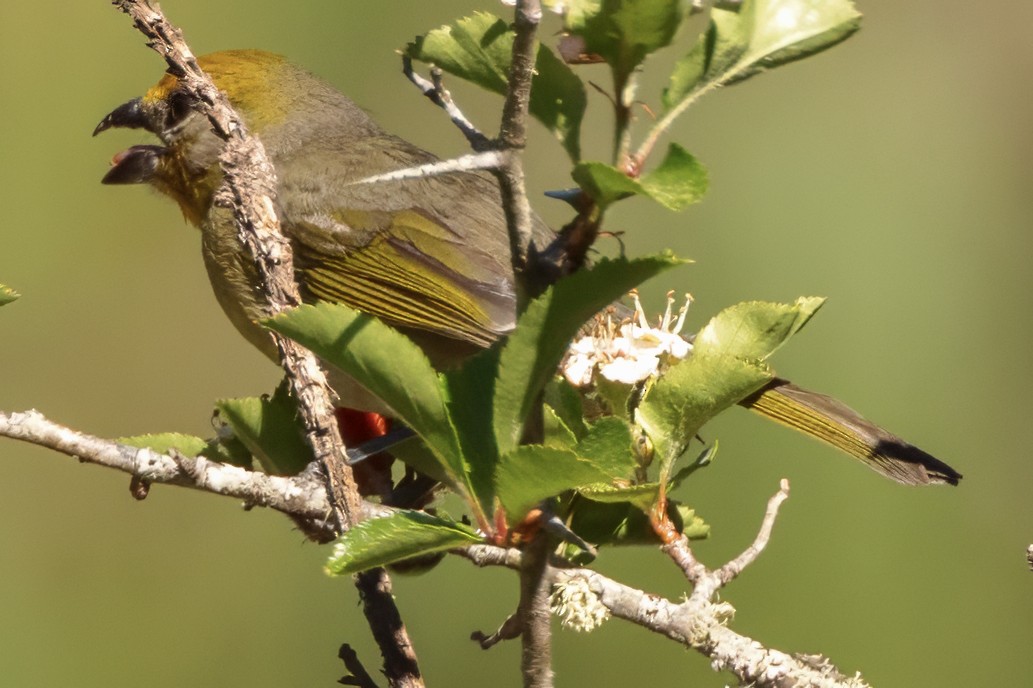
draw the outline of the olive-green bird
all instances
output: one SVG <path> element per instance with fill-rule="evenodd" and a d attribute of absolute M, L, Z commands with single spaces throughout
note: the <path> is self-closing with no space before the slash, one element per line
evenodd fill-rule
<path fill-rule="evenodd" d="M 277 213 L 295 252 L 295 272 L 304 300 L 340 302 L 379 317 L 411 335 L 438 366 L 489 345 L 514 327 L 516 302 L 510 265 L 508 237 L 497 185 L 487 173 L 459 173 L 370 184 L 353 184 L 362 178 L 436 161 L 434 156 L 382 130 L 364 111 L 327 83 L 274 54 L 255 50 L 219 51 L 198 61 L 263 143 L 278 175 Z M 247 340 L 275 360 L 271 336 L 255 323 L 262 312 L 252 264 L 237 240 L 232 213 L 211 203 L 222 176 L 217 160 L 223 146 L 204 117 L 196 113 L 176 77 L 167 74 L 143 96 L 120 106 L 101 121 L 94 134 L 113 127 L 143 128 L 160 138 L 162 145 L 136 145 L 116 156 L 104 184 L 147 183 L 177 201 L 186 219 L 201 229 L 203 257 L 215 295 L 228 317 Z M 894 480 L 907 484 L 957 483 L 961 476 L 946 464 L 869 422 L 836 400 L 777 379 L 741 403 L 759 413 L 833 445 Z M 345 405 L 376 410 L 377 401 L 331 370 L 331 383 Z M 535 239 L 542 246 L 553 237 L 549 229 L 536 218 Z"/>

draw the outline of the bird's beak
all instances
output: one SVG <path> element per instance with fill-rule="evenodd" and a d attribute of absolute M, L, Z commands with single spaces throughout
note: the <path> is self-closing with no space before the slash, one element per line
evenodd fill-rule
<path fill-rule="evenodd" d="M 136 98 L 123 104 L 104 117 L 93 131 L 93 136 L 113 127 L 126 128 L 146 128 L 146 122 L 143 111 L 141 98 Z"/>
<path fill-rule="evenodd" d="M 126 150 L 119 153 L 112 158 L 112 167 L 102 179 L 102 184 L 132 184 L 149 182 L 159 168 L 162 158 L 167 151 L 166 147 L 155 145 L 135 145 Z"/>
<path fill-rule="evenodd" d="M 136 145 L 114 156 L 111 168 L 103 178 L 102 184 L 132 184 L 149 182 L 159 167 L 163 156 L 167 151 L 166 147 L 155 145 Z M 94 136 L 111 128 L 148 128 L 140 97 L 123 104 L 104 117 L 92 132 Z"/>

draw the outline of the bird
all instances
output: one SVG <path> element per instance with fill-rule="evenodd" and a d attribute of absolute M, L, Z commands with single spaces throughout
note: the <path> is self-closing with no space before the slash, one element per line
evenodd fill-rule
<path fill-rule="evenodd" d="M 276 212 L 293 249 L 295 274 L 303 301 L 342 303 L 378 317 L 412 337 L 436 366 L 445 367 L 492 344 L 515 327 L 517 303 L 506 224 L 497 182 L 484 172 L 460 172 L 363 184 L 359 180 L 438 161 L 434 155 L 382 129 L 364 110 L 327 82 L 275 53 L 252 49 L 221 51 L 197 58 L 199 63 L 261 141 L 277 173 Z M 272 336 L 258 324 L 264 302 L 251 261 L 239 243 L 231 211 L 212 202 L 223 176 L 217 160 L 224 146 L 177 77 L 167 72 L 151 89 L 108 113 L 95 128 L 94 136 L 110 128 L 142 129 L 156 136 L 161 143 L 135 145 L 115 155 L 103 184 L 146 184 L 177 202 L 185 219 L 200 229 L 202 255 L 215 296 L 233 326 L 253 345 L 276 361 Z M 875 424 L 832 397 L 807 390 L 779 377 L 774 379 L 739 404 L 843 451 L 890 479 L 907 485 L 957 484 L 962 475 L 943 462 Z M 378 401 L 338 371 L 329 370 L 331 384 L 344 406 L 378 411 Z M 535 215 L 532 236 L 537 245 L 549 244 L 555 234 Z"/>

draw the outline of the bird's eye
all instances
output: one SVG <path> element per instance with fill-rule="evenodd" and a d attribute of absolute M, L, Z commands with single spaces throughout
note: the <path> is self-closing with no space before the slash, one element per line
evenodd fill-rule
<path fill-rule="evenodd" d="M 182 122 L 190 113 L 192 109 L 192 99 L 187 93 L 178 91 L 171 94 L 168 101 L 168 110 L 166 116 L 166 125 L 169 129 Z"/>

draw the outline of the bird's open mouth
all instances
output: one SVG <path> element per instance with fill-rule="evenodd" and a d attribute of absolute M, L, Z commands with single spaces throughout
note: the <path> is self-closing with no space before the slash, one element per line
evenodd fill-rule
<path fill-rule="evenodd" d="M 102 179 L 102 184 L 135 184 L 148 182 L 159 168 L 162 158 L 169 149 L 159 145 L 135 145 L 115 155 L 112 160 L 112 167 Z"/>

